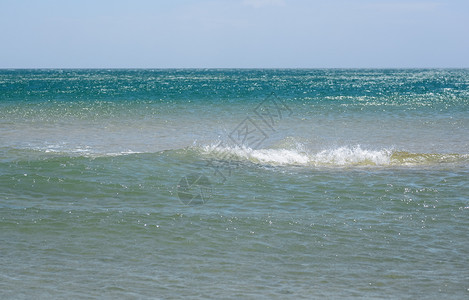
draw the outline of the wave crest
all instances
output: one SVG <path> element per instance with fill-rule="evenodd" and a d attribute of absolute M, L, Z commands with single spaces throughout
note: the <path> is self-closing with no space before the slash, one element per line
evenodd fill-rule
<path fill-rule="evenodd" d="M 385 149 L 376 150 L 364 149 L 359 145 L 353 146 L 345 146 L 329 149 L 325 149 L 315 153 L 310 152 L 304 149 L 303 145 L 298 145 L 293 149 L 253 149 L 245 147 L 236 147 L 213 145 L 206 145 L 201 147 L 202 153 L 216 159 L 226 160 L 249 161 L 253 163 L 276 165 L 325 166 L 401 166 L 426 165 L 444 163 L 453 163 L 467 161 L 469 158 L 469 154 L 437 154 L 415 153 Z"/>

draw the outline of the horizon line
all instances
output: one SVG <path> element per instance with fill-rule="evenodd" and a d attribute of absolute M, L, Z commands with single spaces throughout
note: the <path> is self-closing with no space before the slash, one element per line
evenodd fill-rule
<path fill-rule="evenodd" d="M 354 70 L 371 70 L 369 69 L 378 70 L 460 70 L 469 69 L 469 67 L 12 67 L 0 67 L 0 70 L 322 70 L 331 69 Z"/>

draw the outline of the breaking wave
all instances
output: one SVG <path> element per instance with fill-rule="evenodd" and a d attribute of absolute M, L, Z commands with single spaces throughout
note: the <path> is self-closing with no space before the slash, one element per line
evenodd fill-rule
<path fill-rule="evenodd" d="M 415 153 L 385 149 L 374 150 L 368 149 L 363 149 L 360 145 L 352 146 L 344 146 L 330 149 L 326 149 L 316 152 L 311 152 L 301 147 L 294 149 L 253 149 L 245 147 L 237 147 L 210 145 L 205 145 L 200 147 L 203 154 L 215 159 L 228 160 L 249 161 L 254 163 L 274 165 L 328 166 L 401 166 L 426 165 L 448 163 L 469 162 L 469 154 L 439 154 Z"/>

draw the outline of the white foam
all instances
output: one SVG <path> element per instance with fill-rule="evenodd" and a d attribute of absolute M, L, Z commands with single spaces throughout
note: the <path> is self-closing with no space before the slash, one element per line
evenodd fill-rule
<path fill-rule="evenodd" d="M 333 166 L 362 165 L 390 165 L 392 152 L 387 150 L 372 150 L 362 149 L 359 145 L 352 147 L 340 147 L 332 149 L 326 149 L 316 153 L 310 153 L 304 150 L 300 144 L 296 149 L 253 149 L 245 147 L 235 147 L 211 145 L 201 146 L 204 153 L 215 156 L 217 159 L 246 160 L 257 163 L 277 165 L 329 165 Z"/>
<path fill-rule="evenodd" d="M 316 164 L 328 164 L 344 166 L 347 165 L 358 165 L 362 164 L 373 165 L 390 165 L 392 152 L 386 149 L 380 150 L 372 150 L 362 149 L 359 145 L 354 147 L 341 147 L 334 149 L 324 150 L 312 156 L 312 161 Z"/>

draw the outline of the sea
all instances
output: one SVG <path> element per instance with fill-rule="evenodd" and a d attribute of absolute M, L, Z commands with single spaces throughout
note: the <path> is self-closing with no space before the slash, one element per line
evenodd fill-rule
<path fill-rule="evenodd" d="M 31 69 L 1 69 L 0 74 L 0 299 L 425 299 L 469 299 L 469 69 Z"/>

